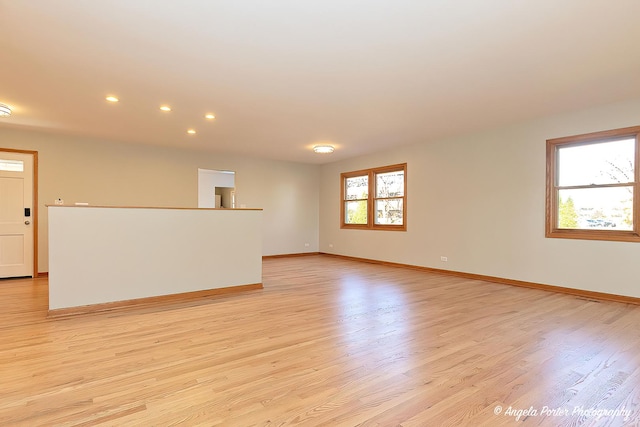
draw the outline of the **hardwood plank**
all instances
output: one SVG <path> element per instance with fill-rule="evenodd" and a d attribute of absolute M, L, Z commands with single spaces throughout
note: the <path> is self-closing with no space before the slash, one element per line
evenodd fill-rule
<path fill-rule="evenodd" d="M 176 301 L 181 302 L 191 300 L 206 299 L 217 295 L 263 289 L 262 283 L 256 283 L 203 290 L 149 297 L 118 301 L 66 308 L 56 309 L 52 309 L 48 311 L 48 316 L 52 318 L 57 317 L 74 316 L 79 315 L 90 314 L 98 312 L 133 309 L 137 309 L 143 306 L 157 306 L 169 304 Z"/>
<path fill-rule="evenodd" d="M 629 304 L 590 301 L 578 297 L 434 273 L 311 254 L 303 257 L 264 259 L 262 291 L 223 295 L 61 318 L 47 318 L 47 278 L 0 281 L 0 425 L 18 426 L 143 425 L 267 426 L 300 424 L 337 426 L 514 425 L 516 415 L 505 415 L 506 409 L 553 408 L 631 411 L 631 416 L 524 416 L 527 425 L 555 426 L 638 425 L 640 421 L 640 307 Z M 493 413 L 498 404 L 504 409 L 499 415 Z"/>

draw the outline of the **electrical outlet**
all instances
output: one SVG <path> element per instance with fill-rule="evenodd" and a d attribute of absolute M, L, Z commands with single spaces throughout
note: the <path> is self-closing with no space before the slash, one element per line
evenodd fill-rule
<path fill-rule="evenodd" d="M 447 262 L 448 260 L 448 258 L 444 256 L 441 256 L 440 258 L 442 262 Z"/>
<path fill-rule="evenodd" d="M 330 245 L 329 243 L 329 248 L 333 248 L 334 245 L 331 243 Z"/>
<path fill-rule="evenodd" d="M 305 247 L 309 247 L 311 245 L 309 243 L 305 243 L 304 245 Z"/>

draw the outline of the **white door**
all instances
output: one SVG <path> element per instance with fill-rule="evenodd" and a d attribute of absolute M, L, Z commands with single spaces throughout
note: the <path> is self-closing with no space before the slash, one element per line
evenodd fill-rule
<path fill-rule="evenodd" d="M 34 276 L 33 266 L 33 154 L 0 151 L 0 278 Z"/>

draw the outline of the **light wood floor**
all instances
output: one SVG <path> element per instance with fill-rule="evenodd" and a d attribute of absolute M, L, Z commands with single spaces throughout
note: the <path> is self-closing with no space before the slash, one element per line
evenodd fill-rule
<path fill-rule="evenodd" d="M 47 279 L 0 281 L 0 426 L 53 426 L 164 426 L 175 425 L 268 426 L 291 425 L 320 426 L 494 426 L 523 424 L 527 426 L 609 426 L 640 425 L 640 307 L 616 303 L 590 301 L 559 294 L 321 256 L 273 259 L 264 261 L 264 289 L 203 301 L 61 319 L 46 319 Z M 572 416 L 575 406 L 584 410 L 623 409 L 630 411 L 629 417 L 608 415 L 597 418 L 586 412 Z M 510 409 L 532 409 L 539 412 L 516 419 L 516 413 L 505 415 Z M 560 417 L 542 416 L 543 407 L 560 410 Z"/>

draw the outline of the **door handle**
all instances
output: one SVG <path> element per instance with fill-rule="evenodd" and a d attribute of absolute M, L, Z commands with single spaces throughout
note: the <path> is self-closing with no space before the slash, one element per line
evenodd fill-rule
<path fill-rule="evenodd" d="M 29 219 L 28 221 L 27 219 L 24 223 L 27 225 L 31 224 L 30 223 Z"/>

